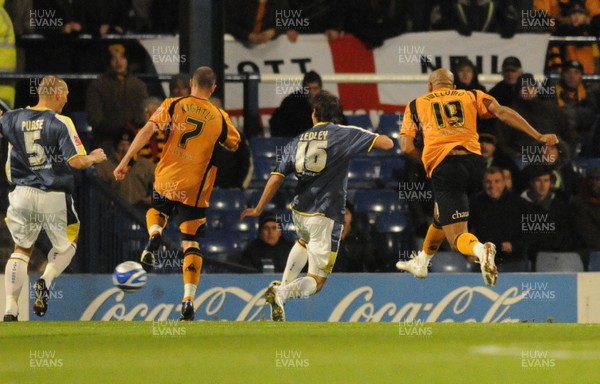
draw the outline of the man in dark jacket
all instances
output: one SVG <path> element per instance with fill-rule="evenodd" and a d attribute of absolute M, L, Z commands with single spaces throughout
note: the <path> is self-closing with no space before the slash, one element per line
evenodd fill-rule
<path fill-rule="evenodd" d="M 485 190 L 473 196 L 470 200 L 470 206 L 469 229 L 479 238 L 484 238 L 499 245 L 497 256 L 499 269 L 520 270 L 519 266 L 523 266 L 526 259 L 526 245 L 521 226 L 522 215 L 526 213 L 526 203 L 515 194 L 507 189 L 502 169 L 498 167 L 492 166 L 485 171 L 483 183 Z M 526 267 L 521 271 L 528 271 Z"/>
<path fill-rule="evenodd" d="M 504 59 L 501 68 L 503 80 L 495 85 L 488 93 L 497 100 L 499 104 L 509 106 L 516 100 L 519 90 L 517 86 L 517 80 L 523 72 L 520 60 L 517 57 L 511 56 Z"/>
<path fill-rule="evenodd" d="M 138 78 L 128 73 L 128 63 L 125 53 L 125 47 L 120 44 L 115 44 L 108 47 L 110 58 L 110 66 L 109 71 L 91 83 L 87 90 L 86 101 L 86 108 L 87 120 L 92 127 L 94 139 L 99 146 L 112 147 L 113 143 L 118 140 L 121 132 L 127 129 L 135 132 L 135 126 L 142 126 L 143 113 L 142 108 L 143 102 L 148 96 L 146 85 Z"/>
<path fill-rule="evenodd" d="M 565 114 L 556 106 L 555 102 L 548 100 L 544 100 L 539 97 L 540 92 L 536 82 L 532 74 L 527 73 L 522 75 L 518 78 L 519 92 L 519 98 L 510 106 L 533 126 L 537 128 L 541 133 L 548 134 L 556 134 L 561 140 L 567 144 L 571 153 L 576 153 L 575 149 L 579 140 L 577 133 L 569 123 Z M 522 158 L 524 163 L 532 163 L 536 161 L 528 159 L 527 156 L 538 155 L 531 152 L 533 147 L 537 146 L 537 143 L 525 134 L 516 130 L 498 129 L 500 142 L 505 153 L 512 157 Z M 545 87 L 541 89 L 546 93 L 549 89 Z"/>
<path fill-rule="evenodd" d="M 322 88 L 322 81 L 320 75 L 314 71 L 310 71 L 304 75 L 301 89 L 285 97 L 282 102 L 279 108 L 274 111 L 270 121 L 270 130 L 272 136 L 294 137 L 313 127 L 312 114 L 312 101 L 317 94 L 321 92 Z"/>
<path fill-rule="evenodd" d="M 558 252 L 565 251 L 572 251 L 574 246 L 572 226 L 568 205 L 553 189 L 557 180 L 550 165 L 526 167 L 525 172 L 529 175 L 530 187 L 521 194 L 522 198 L 531 204 L 527 214 L 523 218 L 521 225 L 526 236 L 530 238 L 532 255 L 540 251 Z"/>
<path fill-rule="evenodd" d="M 272 265 L 275 273 L 281 273 L 285 268 L 287 257 L 293 245 L 293 243 L 283 237 L 280 225 L 277 221 L 276 215 L 271 212 L 265 212 L 260 216 L 259 223 L 259 233 L 258 238 L 251 242 L 242 254 L 241 263 L 255 268 L 258 273 L 266 272 L 264 267 Z"/>

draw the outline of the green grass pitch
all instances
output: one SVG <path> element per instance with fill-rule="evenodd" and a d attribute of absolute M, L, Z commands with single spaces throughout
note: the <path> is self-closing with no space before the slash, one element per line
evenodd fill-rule
<path fill-rule="evenodd" d="M 557 324 L 395 323 L 309 323 L 299 322 L 277 323 L 263 322 L 30 322 L 0 324 L 0 383 L 274 383 L 600 383 L 600 325 Z"/>

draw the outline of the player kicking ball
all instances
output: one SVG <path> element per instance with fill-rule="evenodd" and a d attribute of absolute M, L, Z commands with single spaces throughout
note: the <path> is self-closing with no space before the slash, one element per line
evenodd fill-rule
<path fill-rule="evenodd" d="M 284 305 L 289 298 L 308 298 L 321 290 L 334 265 L 341 236 L 345 207 L 348 168 L 350 160 L 357 154 L 369 151 L 374 148 L 388 150 L 393 149 L 393 142 L 389 137 L 372 133 L 361 128 L 336 124 L 343 113 L 337 97 L 328 92 L 324 91 L 315 96 L 312 117 L 314 126 L 293 139 L 283 150 L 284 155 L 271 175 L 256 207 L 244 210 L 241 214 L 241 218 L 259 216 L 283 183 L 286 176 L 294 171 L 298 179 L 295 196 L 291 205 L 293 219 L 299 239 L 290 252 L 281 282 L 273 281 L 266 290 L 266 301 L 271 307 L 271 317 L 273 321 L 285 321 Z M 308 261 L 308 275 L 297 279 L 297 277 Z"/>
<path fill-rule="evenodd" d="M 481 243 L 476 236 L 468 232 L 467 224 L 469 216 L 468 193 L 481 183 L 485 169 L 477 133 L 477 118 L 497 118 L 508 125 L 523 132 L 538 141 L 550 146 L 559 143 L 555 134 L 540 134 L 520 115 L 515 111 L 498 103 L 493 97 L 479 90 L 455 90 L 453 74 L 449 70 L 441 68 L 431 73 L 428 83 L 428 93 L 412 101 L 408 104 L 400 132 L 400 141 L 402 153 L 413 160 L 424 165 L 427 176 L 432 179 L 435 200 L 434 219 L 427 232 L 422 250 L 408 261 L 399 261 L 396 265 L 397 269 L 409 272 L 419 278 L 427 278 L 429 262 L 437 251 L 443 240 L 447 238 L 453 249 L 467 256 L 475 257 L 480 264 L 483 278 L 487 286 L 494 286 L 497 281 L 497 269 L 495 263 L 496 246 L 491 242 Z M 415 147 L 414 142 L 418 132 L 422 134 L 424 141 L 423 153 Z"/>

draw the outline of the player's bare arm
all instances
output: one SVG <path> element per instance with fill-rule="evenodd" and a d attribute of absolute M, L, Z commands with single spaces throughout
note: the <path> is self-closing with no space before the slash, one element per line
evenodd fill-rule
<path fill-rule="evenodd" d="M 73 168 L 78 169 L 85 169 L 89 167 L 94 164 L 98 164 L 107 160 L 107 156 L 102 148 L 98 148 L 94 150 L 88 155 L 82 156 L 78 156 L 74 157 L 68 161 L 69 165 Z"/>
<path fill-rule="evenodd" d="M 272 174 L 269 179 L 261 197 L 256 207 L 246 209 L 241 213 L 240 220 L 242 220 L 247 217 L 252 217 L 259 216 L 278 190 L 283 183 L 285 179 L 283 175 L 277 174 Z"/>
<path fill-rule="evenodd" d="M 492 101 L 486 100 L 484 102 L 488 110 L 499 119 L 503 122 L 512 127 L 525 133 L 536 140 L 550 146 L 558 144 L 559 140 L 555 134 L 543 134 L 539 132 L 534 128 L 516 111 L 508 107 L 500 105 L 497 101 Z"/>
<path fill-rule="evenodd" d="M 392 149 L 394 144 L 393 143 L 392 139 L 385 135 L 379 135 L 373 140 L 375 140 L 373 146 L 374 149 L 390 150 Z"/>
<path fill-rule="evenodd" d="M 414 138 L 410 136 L 400 134 L 400 145 L 402 154 L 417 163 L 421 163 L 421 159 L 422 155 L 421 151 L 416 148 L 414 144 Z"/>
<path fill-rule="evenodd" d="M 153 121 L 148 121 L 135 137 L 128 151 L 113 172 L 116 180 L 123 180 L 128 171 L 128 165 L 132 158 L 134 154 L 140 150 L 147 144 L 154 133 L 156 125 Z"/>

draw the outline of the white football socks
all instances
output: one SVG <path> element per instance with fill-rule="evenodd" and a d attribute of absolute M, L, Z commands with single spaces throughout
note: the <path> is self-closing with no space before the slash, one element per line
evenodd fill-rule
<path fill-rule="evenodd" d="M 296 242 L 290 251 L 282 278 L 282 285 L 286 285 L 296 279 L 299 274 L 302 270 L 306 264 L 308 260 L 308 251 L 297 242 Z"/>
<path fill-rule="evenodd" d="M 6 307 L 5 314 L 18 315 L 18 298 L 24 283 L 27 279 L 27 269 L 30 258 L 20 253 L 13 253 L 6 264 L 5 271 L 5 281 L 6 303 Z"/>
<path fill-rule="evenodd" d="M 191 297 L 193 301 L 194 300 L 195 300 L 196 291 L 197 289 L 197 285 L 190 283 L 185 283 L 184 286 L 184 297 Z"/>
<path fill-rule="evenodd" d="M 309 276 L 306 276 L 295 280 L 288 284 L 280 286 L 278 289 L 278 294 L 284 303 L 288 298 L 307 298 L 312 295 L 316 293 L 317 283 L 315 279 Z"/>
<path fill-rule="evenodd" d="M 76 244 L 71 242 L 71 245 L 64 251 L 60 253 L 53 247 L 50 251 L 48 255 L 48 262 L 41 278 L 44 279 L 47 288 L 49 289 L 54 279 L 57 277 L 67 268 L 76 252 Z"/>

